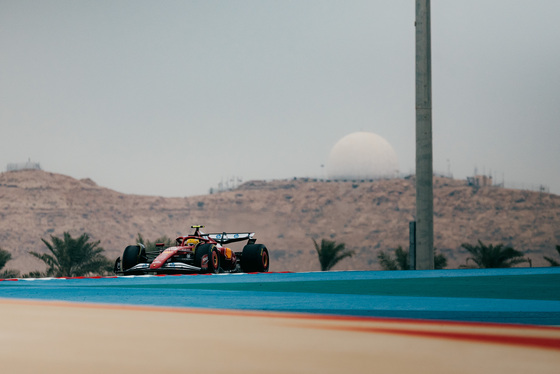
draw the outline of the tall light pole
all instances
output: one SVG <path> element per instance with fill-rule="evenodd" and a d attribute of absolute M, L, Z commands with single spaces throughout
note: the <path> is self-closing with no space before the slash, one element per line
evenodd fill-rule
<path fill-rule="evenodd" d="M 433 230 L 433 166 L 432 143 L 432 105 L 431 82 L 431 39 L 430 16 L 430 0 L 416 0 L 416 20 L 415 24 L 416 30 L 416 270 L 434 269 Z"/>

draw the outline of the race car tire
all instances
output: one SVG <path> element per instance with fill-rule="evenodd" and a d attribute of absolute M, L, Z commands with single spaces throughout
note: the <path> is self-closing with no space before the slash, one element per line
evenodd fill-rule
<path fill-rule="evenodd" d="M 269 256 L 268 251 L 265 245 L 261 244 L 247 244 L 243 249 L 241 258 L 240 263 L 242 271 L 247 273 L 254 272 L 268 272 L 269 268 Z"/>
<path fill-rule="evenodd" d="M 196 247 L 194 262 L 195 266 L 199 267 L 201 268 L 200 273 L 214 273 L 216 274 L 220 272 L 220 256 L 215 244 L 207 243 Z M 205 263 L 207 264 L 205 267 Z"/>
<path fill-rule="evenodd" d="M 145 250 L 138 245 L 130 245 L 125 248 L 121 261 L 121 270 L 125 271 L 140 263 L 142 259 L 146 257 Z"/>

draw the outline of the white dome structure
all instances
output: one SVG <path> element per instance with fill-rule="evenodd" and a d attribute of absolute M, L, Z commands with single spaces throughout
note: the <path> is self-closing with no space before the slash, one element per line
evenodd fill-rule
<path fill-rule="evenodd" d="M 382 137 L 374 133 L 368 132 L 357 132 L 348 135 L 339 140 L 331 150 L 327 164 L 327 174 L 330 179 L 345 180 L 377 179 L 386 178 L 394 178 L 398 176 L 398 161 L 396 153 L 388 141 Z"/>

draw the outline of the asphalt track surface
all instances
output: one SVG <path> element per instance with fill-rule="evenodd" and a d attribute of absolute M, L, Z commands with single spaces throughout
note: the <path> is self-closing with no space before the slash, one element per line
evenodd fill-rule
<path fill-rule="evenodd" d="M 384 272 L 339 272 L 123 277 L 92 279 L 60 279 L 8 280 L 0 282 L 0 361 L 5 373 L 49 373 L 118 371 L 123 372 L 260 372 L 339 373 L 343 371 L 364 372 L 427 372 L 558 373 L 560 359 L 560 268 L 532 269 L 408 271 Z"/>

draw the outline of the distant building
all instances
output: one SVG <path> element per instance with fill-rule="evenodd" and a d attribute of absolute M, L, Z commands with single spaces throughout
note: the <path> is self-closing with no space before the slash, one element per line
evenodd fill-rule
<path fill-rule="evenodd" d="M 9 163 L 8 162 L 6 171 L 30 170 L 41 170 L 40 164 L 36 162 L 32 162 L 30 158 L 27 162 L 21 163 Z"/>
<path fill-rule="evenodd" d="M 493 184 L 492 176 L 480 175 L 476 175 L 472 177 L 467 177 L 467 184 L 470 186 L 479 187 L 492 186 Z"/>
<path fill-rule="evenodd" d="M 243 179 L 242 178 L 233 176 L 234 177 L 230 177 L 224 181 L 224 179 L 219 183 L 217 188 L 211 187 L 209 190 L 209 194 L 219 193 L 236 189 L 243 181 Z"/>

